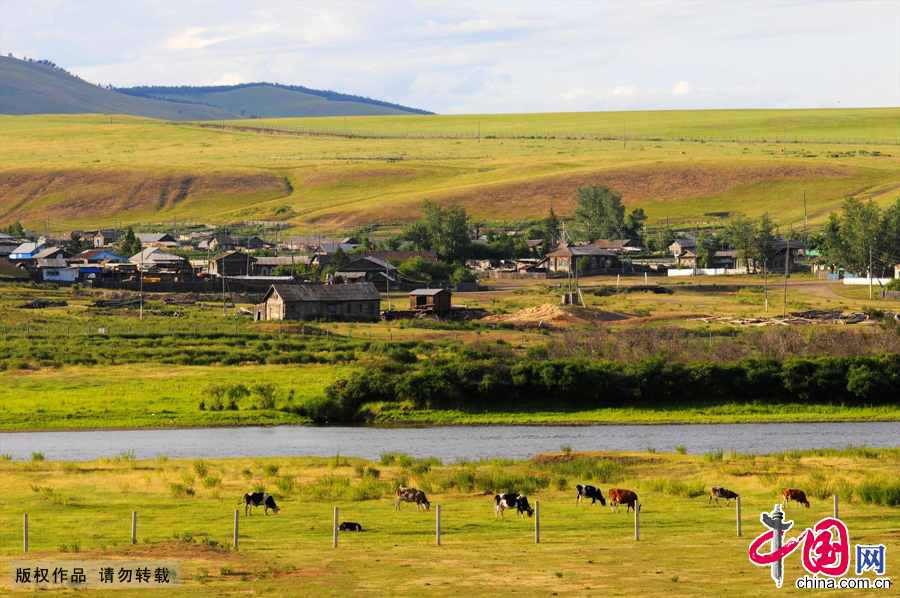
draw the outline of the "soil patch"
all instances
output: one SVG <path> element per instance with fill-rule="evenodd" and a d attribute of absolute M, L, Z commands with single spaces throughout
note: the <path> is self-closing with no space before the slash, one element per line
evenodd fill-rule
<path fill-rule="evenodd" d="M 517 326 L 528 327 L 541 327 L 564 328 L 576 325 L 586 325 L 604 322 L 610 322 L 627 319 L 627 316 L 612 312 L 607 312 L 593 308 L 570 309 L 551 304 L 545 304 L 532 308 L 526 308 L 512 314 L 497 314 L 485 317 L 480 321 L 489 322 L 511 323 Z"/>

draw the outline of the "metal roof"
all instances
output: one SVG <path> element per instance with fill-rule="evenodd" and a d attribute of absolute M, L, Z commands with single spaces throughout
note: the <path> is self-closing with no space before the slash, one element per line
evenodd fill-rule
<path fill-rule="evenodd" d="M 439 288 L 435 289 L 417 289 L 410 292 L 409 295 L 414 296 L 435 296 L 440 293 L 444 291 L 450 292 L 446 289 Z"/>
<path fill-rule="evenodd" d="M 275 291 L 284 301 L 319 302 L 348 301 L 381 301 L 381 295 L 372 283 L 362 283 L 360 284 L 326 285 L 273 285 L 266 295 L 266 299 Z"/>

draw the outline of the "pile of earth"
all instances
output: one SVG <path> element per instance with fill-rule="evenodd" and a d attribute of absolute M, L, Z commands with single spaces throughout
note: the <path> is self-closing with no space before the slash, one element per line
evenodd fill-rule
<path fill-rule="evenodd" d="M 485 317 L 481 321 L 488 322 L 509 323 L 523 327 L 540 327 L 565 328 L 573 326 L 594 324 L 602 322 L 612 322 L 627 319 L 627 315 L 604 311 L 594 308 L 570 308 L 549 304 L 544 304 L 539 306 L 524 309 L 512 314 L 497 314 Z"/>

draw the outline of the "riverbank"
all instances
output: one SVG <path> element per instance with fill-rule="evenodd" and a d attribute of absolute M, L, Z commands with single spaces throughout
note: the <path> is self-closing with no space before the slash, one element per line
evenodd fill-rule
<path fill-rule="evenodd" d="M 855 449 L 846 451 L 812 451 L 787 454 L 712 456 L 633 452 L 547 454 L 525 461 L 498 459 L 453 464 L 389 453 L 373 461 L 346 457 L 248 458 L 213 460 L 135 459 L 129 454 L 87 463 L 46 461 L 0 462 L 5 508 L 0 509 L 0 584 L 8 587 L 9 562 L 21 555 L 22 513 L 29 514 L 29 556 L 36 559 L 178 559 L 183 567 L 180 594 L 187 597 L 259 592 L 271 596 L 344 596 L 383 593 L 383 588 L 403 586 L 405 593 L 437 597 L 473 594 L 538 596 L 607 594 L 630 596 L 642 593 L 699 596 L 709 587 L 734 596 L 769 596 L 775 590 L 768 567 L 756 567 L 747 561 L 747 546 L 763 529 L 758 514 L 781 501 L 780 486 L 805 488 L 811 508 L 788 510 L 800 531 L 832 513 L 832 494 L 839 494 L 841 518 L 854 538 L 885 544 L 890 554 L 900 549 L 898 509 L 879 502 L 892 496 L 890 478 L 900 458 L 896 450 Z M 575 484 L 594 483 L 606 494 L 611 486 L 633 490 L 641 501 L 640 542 L 634 541 L 634 517 L 627 512 L 611 513 L 608 506 L 574 506 Z M 498 491 L 521 491 L 540 506 L 541 543 L 534 544 L 534 518 L 519 519 L 508 510 L 505 519 L 495 519 L 493 496 Z M 271 493 L 281 509 L 277 516 L 240 516 L 239 551 L 232 548 L 235 499 L 253 488 Z M 735 506 L 707 504 L 710 485 L 725 486 L 741 494 L 743 537 L 735 535 Z M 392 491 L 400 483 L 425 490 L 432 509 L 420 513 L 410 504 L 395 512 Z M 340 533 L 338 550 L 331 547 L 333 507 L 340 508 L 340 520 L 360 523 L 364 533 Z M 804 574 L 797 554 L 784 560 L 786 584 Z M 442 506 L 442 546 L 435 546 L 435 506 Z M 137 511 L 136 544 L 131 543 L 131 511 Z"/>

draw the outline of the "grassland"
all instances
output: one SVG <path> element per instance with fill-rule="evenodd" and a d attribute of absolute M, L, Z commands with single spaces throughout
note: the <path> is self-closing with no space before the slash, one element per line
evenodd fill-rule
<path fill-rule="evenodd" d="M 888 555 L 900 549 L 898 508 L 871 503 L 875 487 L 885 497 L 898 462 L 896 450 L 801 451 L 771 456 L 622 453 L 546 455 L 527 461 L 498 460 L 446 466 L 435 460 L 385 459 L 385 464 L 346 457 L 132 461 L 128 454 L 93 462 L 0 462 L 0 481 L 6 489 L 0 501 L 0 583 L 7 585 L 8 563 L 21 555 L 21 514 L 29 513 L 31 559 L 175 558 L 181 561 L 184 581 L 179 593 L 188 597 L 249 593 L 279 596 L 415 595 L 420 596 L 509 595 L 633 596 L 638 594 L 771 596 L 774 587 L 767 568 L 753 566 L 747 559 L 748 544 L 760 532 L 759 513 L 780 502 L 779 489 L 784 486 L 806 488 L 812 508 L 787 510 L 799 531 L 831 514 L 831 493 L 840 495 L 842 520 L 849 526 L 851 542 L 886 545 Z M 633 540 L 633 516 L 599 507 L 575 507 L 573 486 L 578 483 L 634 489 L 642 503 L 640 543 Z M 525 491 L 532 502 L 541 501 L 541 544 L 534 544 L 532 519 L 494 520 L 492 496 L 496 491 Z M 241 517 L 239 551 L 230 547 L 237 498 L 254 488 L 274 493 L 282 510 L 278 516 Z M 410 504 L 395 513 L 389 494 L 399 482 L 425 489 L 433 505 L 442 505 L 442 547 L 434 546 L 434 511 L 419 514 Z M 706 504 L 710 485 L 722 485 L 741 493 L 743 538 L 735 537 L 735 509 Z M 331 548 L 332 506 L 340 507 L 340 519 L 362 523 L 363 534 L 341 534 L 339 549 Z M 785 595 L 796 594 L 792 581 L 804 574 L 798 554 L 785 560 Z M 137 544 L 130 544 L 130 511 L 138 511 Z M 841 597 L 870 594 L 859 590 L 833 592 Z M 113 591 L 79 591 L 90 596 L 118 595 Z"/>
<path fill-rule="evenodd" d="M 900 154 L 896 145 L 820 143 L 809 139 L 842 136 L 869 140 L 899 137 L 900 117 L 893 108 L 848 111 L 621 113 L 506 116 L 484 117 L 483 129 L 516 135 L 606 132 L 609 121 L 627 118 L 634 131 L 656 132 L 694 135 L 692 140 L 634 141 L 556 138 L 406 139 L 289 135 L 175 125 L 141 119 L 98 116 L 57 116 L 0 117 L 3 159 L 0 168 L 0 223 L 19 219 L 30 226 L 51 219 L 51 227 L 63 230 L 125 222 L 160 222 L 174 219 L 222 223 L 245 219 L 278 219 L 294 225 L 298 233 L 315 224 L 317 230 L 337 232 L 370 223 L 395 224 L 415 218 L 422 199 L 460 203 L 477 220 L 543 219 L 551 206 L 563 217 L 572 214 L 574 189 L 590 183 L 604 183 L 622 194 L 627 207 L 644 207 L 652 226 L 721 221 L 714 213 L 739 211 L 755 216 L 768 210 L 782 227 L 802 228 L 804 190 L 810 226 L 820 226 L 845 197 L 852 196 L 887 203 L 899 197 Z M 348 119 L 347 128 L 428 135 L 455 128 L 469 134 L 478 117 L 403 116 Z M 765 137 L 787 117 L 805 141 L 788 144 L 786 153 L 778 143 L 748 140 Z M 302 126 L 343 127 L 343 120 L 302 120 Z M 253 121 L 253 125 L 296 127 L 300 121 Z M 705 135 L 741 138 L 741 142 L 695 141 Z"/>

